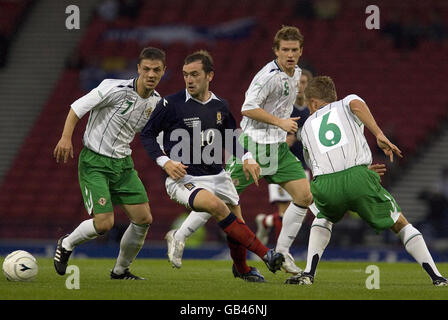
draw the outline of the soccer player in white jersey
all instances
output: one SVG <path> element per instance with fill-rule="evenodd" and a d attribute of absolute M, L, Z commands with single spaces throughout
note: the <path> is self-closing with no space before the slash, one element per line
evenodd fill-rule
<path fill-rule="evenodd" d="M 315 204 L 320 211 L 311 227 L 307 257 L 307 263 L 305 271 L 288 279 L 285 283 L 296 284 L 313 284 L 318 263 L 331 237 L 332 224 L 338 222 L 348 210 L 354 211 L 378 233 L 389 228 L 399 237 L 408 253 L 420 264 L 430 277 L 435 286 L 448 286 L 448 282 L 439 272 L 420 232 L 406 220 L 393 196 L 381 186 L 379 175 L 367 168 L 372 163 L 372 155 L 364 134 L 364 126 L 376 137 L 377 143 L 392 163 L 394 154 L 403 157 L 398 147 L 389 141 L 377 124 L 364 100 L 353 94 L 338 101 L 334 84 L 330 77 L 322 76 L 313 79 L 305 90 L 306 104 L 310 110 L 310 115 L 303 127 L 301 134 L 305 154 L 314 177 L 311 186 Z"/>
<path fill-rule="evenodd" d="M 254 154 L 262 169 L 261 175 L 267 182 L 281 185 L 292 196 L 292 201 L 283 215 L 283 225 L 277 241 L 276 251 L 284 254 L 285 260 L 283 267 L 286 272 L 295 274 L 300 272 L 291 255 L 289 249 L 301 226 L 309 206 L 312 202 L 312 196 L 307 178 L 301 162 L 290 150 L 286 141 L 287 133 L 294 133 L 298 131 L 297 117 L 291 117 L 295 100 L 298 93 L 298 85 L 302 71 L 297 65 L 302 54 L 304 39 L 298 28 L 291 26 L 283 26 L 275 35 L 273 48 L 276 59 L 265 65 L 254 77 L 247 91 L 242 108 L 243 119 L 241 123 L 241 127 L 244 133 L 241 140 L 243 146 Z M 253 183 L 253 179 L 246 179 L 239 164 L 234 159 L 227 164 L 227 170 L 230 172 L 238 193 L 242 193 L 247 187 Z"/>
<path fill-rule="evenodd" d="M 164 74 L 166 68 L 165 53 L 160 49 L 149 47 L 142 50 L 138 62 L 138 78 L 127 80 L 106 79 L 96 88 L 72 103 L 64 127 L 62 136 L 54 150 L 54 156 L 58 163 L 61 159 L 65 163 L 74 156 L 72 141 L 72 135 L 77 123 L 86 113 L 90 113 L 83 139 L 84 146 L 79 157 L 79 182 L 86 209 L 91 218 L 82 222 L 73 232 L 59 239 L 54 258 L 54 265 L 58 274 L 65 275 L 69 257 L 76 246 L 93 239 L 110 230 L 114 224 L 113 205 L 120 205 L 131 221 L 120 242 L 120 251 L 115 265 L 110 274 L 111 279 L 128 279 L 139 280 L 144 279 L 131 273 L 129 268 L 143 245 L 152 219 L 146 191 L 133 164 L 130 145 L 136 133 L 141 131 L 147 122 L 153 109 L 161 98 L 155 89 Z"/>
<path fill-rule="evenodd" d="M 274 204 L 277 208 L 277 212 L 270 214 L 259 213 L 256 217 L 257 231 L 256 236 L 265 244 L 267 244 L 269 240 L 269 234 L 273 228 L 275 232 L 275 241 L 277 241 L 279 235 L 282 227 L 282 220 L 284 213 L 292 200 L 291 196 L 278 184 L 269 184 L 268 187 L 269 199 L 269 203 Z M 298 138 L 302 126 L 309 114 L 309 110 L 304 104 L 304 91 L 308 82 L 313 78 L 312 73 L 308 70 L 302 69 L 299 85 L 299 90 L 291 116 L 294 117 L 300 117 L 300 120 L 298 121 L 299 129 L 297 133 L 288 133 L 286 141 L 292 152 L 301 161 L 308 179 L 310 179 L 310 172 L 303 160 L 302 144 Z"/>

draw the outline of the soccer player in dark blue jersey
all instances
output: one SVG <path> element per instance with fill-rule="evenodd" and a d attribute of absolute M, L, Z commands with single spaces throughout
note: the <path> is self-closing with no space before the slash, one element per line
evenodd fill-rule
<path fill-rule="evenodd" d="M 157 105 L 141 134 L 141 140 L 149 155 L 167 173 L 166 186 L 167 192 L 170 198 L 196 211 L 212 215 L 227 235 L 232 258 L 237 259 L 241 248 L 250 250 L 259 256 L 272 272 L 279 270 L 284 260 L 283 255 L 268 248 L 262 244 L 244 222 L 239 204 L 239 197 L 229 175 L 223 168 L 223 159 L 222 150 L 231 148 L 234 155 L 242 155 L 243 148 L 238 144 L 235 132 L 237 126 L 226 101 L 217 96 L 208 89 L 214 75 L 212 58 L 207 51 L 198 51 L 188 56 L 184 61 L 183 72 L 186 89 L 162 99 Z M 173 266 L 179 268 L 180 264 L 177 258 L 181 258 L 185 243 L 176 239 L 176 229 L 167 233 L 168 247 L 168 256 Z M 247 179 L 250 175 L 257 183 L 261 167 L 253 160 L 250 152 L 245 152 L 241 159 Z M 263 277 L 254 267 L 247 270 L 238 270 L 234 264 L 233 270 L 234 275 L 250 281 L 264 281 Z M 156 139 L 160 132 L 163 132 L 163 151 L 160 147 Z"/>

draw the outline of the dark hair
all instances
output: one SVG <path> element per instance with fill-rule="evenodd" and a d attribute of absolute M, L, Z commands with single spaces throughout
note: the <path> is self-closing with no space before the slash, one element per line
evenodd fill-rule
<path fill-rule="evenodd" d="M 303 36 L 298 28 L 293 26 L 282 26 L 282 27 L 276 34 L 274 38 L 274 49 L 279 49 L 281 40 L 288 41 L 299 41 L 301 49 L 303 46 L 304 40 L 304 36 Z"/>
<path fill-rule="evenodd" d="M 152 47 L 145 47 L 141 52 L 138 59 L 138 61 L 139 65 L 143 59 L 155 60 L 159 60 L 163 63 L 164 67 L 166 64 L 166 56 L 164 51 L 160 49 Z"/>
<path fill-rule="evenodd" d="M 308 84 L 304 92 L 306 99 L 316 98 L 324 101 L 328 103 L 333 102 L 337 100 L 337 95 L 334 83 L 332 79 L 328 76 L 319 76 L 313 78 Z"/>
<path fill-rule="evenodd" d="M 184 61 L 184 65 L 186 65 L 196 61 L 201 61 L 202 63 L 204 72 L 207 74 L 213 71 L 214 71 L 213 59 L 210 54 L 210 53 L 205 50 L 199 50 L 187 56 Z"/>
<path fill-rule="evenodd" d="M 302 68 L 302 75 L 306 76 L 309 83 L 313 78 L 313 76 L 311 72 L 312 71 L 310 71 L 306 69 Z"/>

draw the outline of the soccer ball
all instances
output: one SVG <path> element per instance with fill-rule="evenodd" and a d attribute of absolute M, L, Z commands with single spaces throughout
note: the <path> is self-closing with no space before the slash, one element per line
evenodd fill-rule
<path fill-rule="evenodd" d="M 18 250 L 9 254 L 5 259 L 3 263 L 2 269 L 5 276 L 9 281 L 32 281 L 37 275 L 38 271 L 38 267 L 36 259 L 32 255 L 26 251 L 22 250 Z"/>

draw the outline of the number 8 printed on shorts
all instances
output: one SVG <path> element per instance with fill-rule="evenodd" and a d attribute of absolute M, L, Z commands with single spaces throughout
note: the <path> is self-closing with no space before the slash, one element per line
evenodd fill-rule
<path fill-rule="evenodd" d="M 321 153 L 325 153 L 335 148 L 341 147 L 347 143 L 347 138 L 343 127 L 337 111 L 331 111 L 312 120 L 311 123 L 314 135 L 316 139 L 317 144 Z"/>

